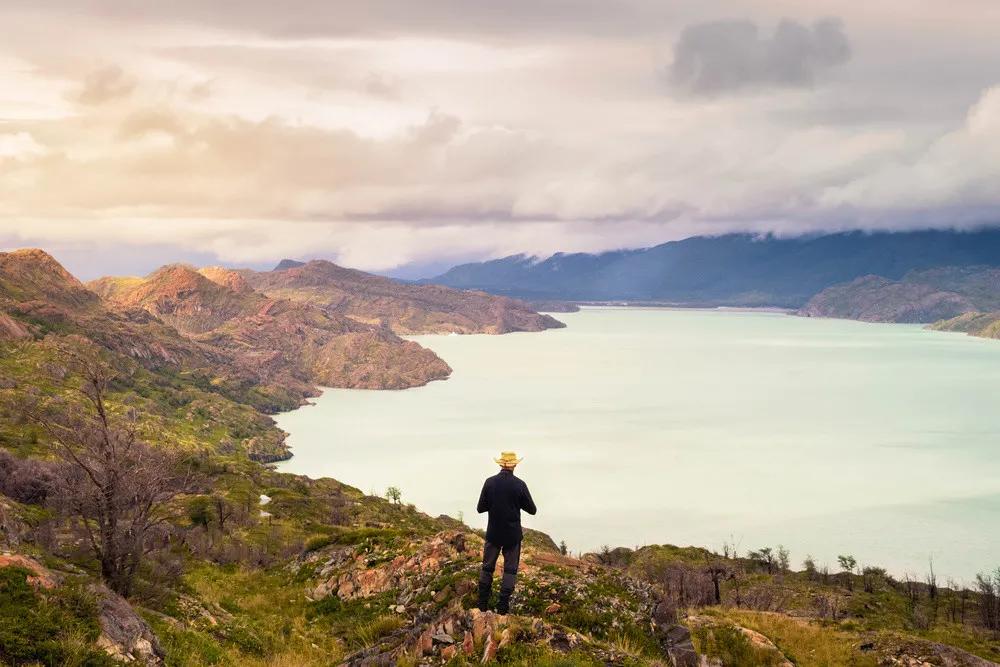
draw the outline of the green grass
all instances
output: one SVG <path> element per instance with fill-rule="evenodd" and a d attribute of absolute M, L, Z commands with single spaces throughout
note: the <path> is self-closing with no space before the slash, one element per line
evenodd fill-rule
<path fill-rule="evenodd" d="M 0 664 L 19 665 L 37 664 L 88 667 L 100 667 L 117 664 L 107 656 L 93 647 L 100 632 L 95 599 L 80 585 L 72 581 L 52 591 L 37 592 L 27 579 L 30 571 L 19 567 L 0 568 Z"/>

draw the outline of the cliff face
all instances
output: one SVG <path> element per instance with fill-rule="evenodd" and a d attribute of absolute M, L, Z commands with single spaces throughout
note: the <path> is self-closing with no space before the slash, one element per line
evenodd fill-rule
<path fill-rule="evenodd" d="M 323 260 L 316 260 L 304 264 L 285 260 L 274 271 L 266 272 L 243 271 L 244 275 L 251 286 L 269 296 L 310 304 L 364 323 L 377 324 L 384 322 L 397 334 L 444 333 L 480 333 L 499 334 L 517 331 L 537 331 L 565 326 L 552 317 L 535 312 L 525 303 L 509 298 L 433 285 L 413 285 L 341 267 Z"/>

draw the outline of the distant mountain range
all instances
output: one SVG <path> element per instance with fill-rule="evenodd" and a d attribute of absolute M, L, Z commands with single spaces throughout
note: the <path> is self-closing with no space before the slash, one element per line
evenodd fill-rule
<path fill-rule="evenodd" d="M 598 254 L 558 254 L 542 259 L 519 255 L 496 260 L 457 266 L 427 282 L 467 289 L 476 289 L 533 300 L 598 301 L 654 301 L 686 305 L 771 306 L 799 309 L 826 288 L 867 276 L 877 276 L 889 281 L 902 281 L 910 272 L 946 267 L 1000 267 L 1000 228 L 970 232 L 928 231 L 889 233 L 854 232 L 790 238 L 736 234 L 713 237 L 695 237 L 644 249 L 607 252 Z M 946 300 L 912 316 L 923 321 L 954 309 Z M 925 290 L 911 294 L 914 300 L 929 298 Z M 898 298 L 910 299 L 897 288 Z M 812 314 L 824 312 L 818 304 Z M 875 285 L 865 284 L 869 293 Z"/>

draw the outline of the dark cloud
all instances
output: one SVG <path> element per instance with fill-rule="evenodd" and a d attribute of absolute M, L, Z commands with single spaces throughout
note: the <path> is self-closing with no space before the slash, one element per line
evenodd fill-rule
<path fill-rule="evenodd" d="M 828 18 L 816 22 L 809 26 L 790 20 L 781 21 L 771 36 L 763 36 L 755 23 L 748 21 L 716 21 L 690 25 L 683 30 L 674 48 L 674 59 L 669 71 L 669 78 L 674 85 L 695 94 L 719 94 L 747 88 L 773 86 L 798 87 L 811 85 L 823 71 L 846 62 L 850 57 L 850 44 L 839 19 Z"/>

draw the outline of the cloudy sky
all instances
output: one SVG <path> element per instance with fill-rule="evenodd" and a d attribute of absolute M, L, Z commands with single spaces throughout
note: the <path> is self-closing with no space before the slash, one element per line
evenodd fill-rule
<path fill-rule="evenodd" d="M 1000 1 L 915 2 L 911 0 L 364 0 L 170 0 L 3 0 L 0 20 L 0 248 L 42 245 L 86 278 L 106 273 L 144 273 L 167 261 L 266 266 L 283 257 L 323 257 L 368 270 L 429 274 L 454 262 L 510 254 L 634 247 L 697 234 L 762 229 L 786 234 L 854 228 L 968 227 L 1000 221 Z"/>

